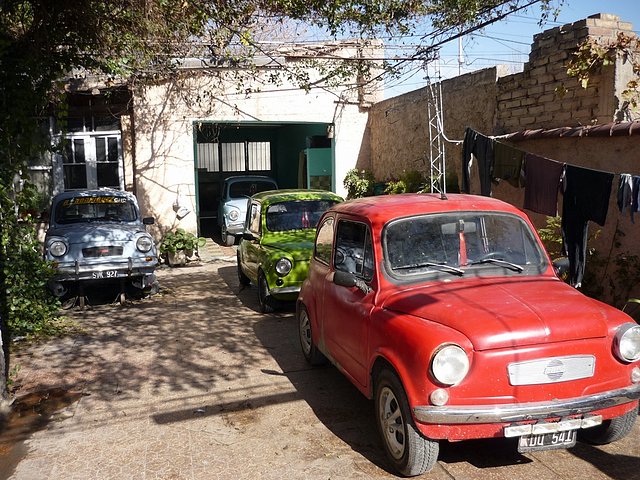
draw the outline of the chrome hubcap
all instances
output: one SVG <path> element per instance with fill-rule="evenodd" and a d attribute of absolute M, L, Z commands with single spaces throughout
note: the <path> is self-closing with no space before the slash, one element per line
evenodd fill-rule
<path fill-rule="evenodd" d="M 386 444 L 391 454 L 395 459 L 399 459 L 403 456 L 405 449 L 405 437 L 404 420 L 397 400 L 391 389 L 387 387 L 383 387 L 379 399 L 379 410 L 381 430 Z"/>
<path fill-rule="evenodd" d="M 301 344 L 304 350 L 305 354 L 309 354 L 311 350 L 311 330 L 308 316 L 305 311 L 300 314 L 300 334 Z"/>

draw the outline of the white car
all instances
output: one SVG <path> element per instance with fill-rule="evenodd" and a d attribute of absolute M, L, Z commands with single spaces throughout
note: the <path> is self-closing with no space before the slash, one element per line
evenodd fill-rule
<path fill-rule="evenodd" d="M 45 239 L 45 258 L 52 262 L 56 274 L 48 286 L 57 297 L 77 296 L 83 304 L 84 299 L 83 286 L 90 284 L 114 283 L 120 285 L 120 302 L 125 300 L 125 287 L 133 287 L 140 291 L 151 292 L 158 288 L 154 271 L 158 263 L 155 241 L 146 230 L 146 225 L 155 223 L 152 217 L 142 218 L 134 195 L 125 191 L 111 190 L 68 191 L 53 197 L 49 226 Z"/>
<path fill-rule="evenodd" d="M 217 221 L 221 236 L 221 240 L 224 245 L 228 246 L 235 245 L 236 237 L 242 234 L 244 227 L 248 200 L 253 194 L 265 191 L 279 189 L 275 180 L 267 176 L 251 175 L 246 176 L 235 176 L 229 177 L 224 181 L 221 198 L 218 209 Z"/>

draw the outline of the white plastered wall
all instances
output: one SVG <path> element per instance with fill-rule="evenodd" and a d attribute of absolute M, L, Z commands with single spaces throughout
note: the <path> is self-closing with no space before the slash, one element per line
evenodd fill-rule
<path fill-rule="evenodd" d="M 254 81 L 251 86 L 261 88 L 260 92 L 248 94 L 237 93 L 237 82 L 231 80 L 225 81 L 202 72 L 194 72 L 189 77 L 139 89 L 134 94 L 135 167 L 134 172 L 135 190 L 144 215 L 156 217 L 155 235 L 159 240 L 166 231 L 179 227 L 194 233 L 197 229 L 193 125 L 200 121 L 216 122 L 315 123 L 334 124 L 335 158 L 335 186 L 338 194 L 346 195 L 342 181 L 348 169 L 355 167 L 362 144 L 368 116 L 368 109 L 362 106 L 356 89 L 344 89 L 340 91 L 329 91 L 325 89 L 313 89 L 308 92 L 287 85 L 275 86 Z M 179 219 L 175 206 L 177 201 L 191 212 Z"/>

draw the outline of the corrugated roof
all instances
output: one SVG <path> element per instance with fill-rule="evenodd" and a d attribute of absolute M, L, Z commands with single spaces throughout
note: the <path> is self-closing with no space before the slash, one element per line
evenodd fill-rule
<path fill-rule="evenodd" d="M 640 121 L 632 121 L 630 122 L 613 122 L 606 124 L 590 126 L 570 127 L 564 127 L 549 129 L 539 129 L 525 130 L 495 137 L 494 138 L 515 142 L 534 139 L 571 137 L 611 137 L 640 135 Z"/>

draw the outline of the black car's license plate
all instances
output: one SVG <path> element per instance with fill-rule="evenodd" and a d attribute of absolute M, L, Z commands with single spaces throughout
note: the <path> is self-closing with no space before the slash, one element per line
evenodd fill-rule
<path fill-rule="evenodd" d="M 527 435 L 519 437 L 518 452 L 522 453 L 535 451 L 568 448 L 576 445 L 577 430 L 566 431 L 534 435 Z"/>

